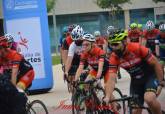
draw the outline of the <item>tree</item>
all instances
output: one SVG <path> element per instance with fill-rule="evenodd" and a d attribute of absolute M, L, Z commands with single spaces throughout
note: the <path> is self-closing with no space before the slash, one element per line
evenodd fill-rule
<path fill-rule="evenodd" d="M 152 0 L 156 3 L 161 2 L 165 2 L 165 0 Z"/>
<path fill-rule="evenodd" d="M 50 12 L 54 7 L 56 0 L 46 0 L 47 6 L 47 12 Z"/>
<path fill-rule="evenodd" d="M 128 3 L 130 3 L 130 0 L 96 0 L 96 4 L 100 7 L 104 9 L 107 8 L 111 9 L 112 10 L 118 10 L 122 9 L 120 5 L 127 2 Z"/>

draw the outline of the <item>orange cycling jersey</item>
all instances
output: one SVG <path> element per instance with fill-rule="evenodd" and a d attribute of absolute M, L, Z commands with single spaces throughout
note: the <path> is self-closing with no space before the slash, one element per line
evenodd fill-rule
<path fill-rule="evenodd" d="M 105 52 L 100 48 L 96 46 L 94 46 L 92 50 L 91 49 L 90 53 L 87 53 L 85 52 L 81 54 L 80 65 L 85 65 L 83 64 L 87 63 L 93 68 L 90 72 L 89 74 L 92 76 L 95 76 L 96 78 L 98 67 L 99 61 L 103 61 L 104 63 L 102 74 L 103 77 L 104 75 L 104 81 L 106 82 L 108 80 L 109 76 L 109 63 L 107 59 L 105 59 Z"/>
<path fill-rule="evenodd" d="M 153 73 L 153 69 L 146 63 L 151 61 L 150 60 L 153 56 L 149 49 L 137 43 L 128 43 L 126 47 L 126 51 L 124 55 L 122 56 L 124 57 L 119 58 L 114 52 L 112 53 L 109 59 L 110 67 L 110 72 L 117 73 L 118 68 L 119 66 L 127 70 L 130 74 L 132 78 L 139 79 L 147 75 L 147 76 Z"/>
<path fill-rule="evenodd" d="M 85 52 L 81 54 L 80 63 L 81 64 L 85 64 L 86 62 L 92 67 L 96 70 L 98 69 L 98 65 L 99 61 L 104 61 L 105 56 L 105 52 L 103 50 L 96 46 L 94 46 L 94 48 L 89 52 L 91 53 L 87 53 Z"/>
<path fill-rule="evenodd" d="M 129 38 L 131 42 L 139 42 L 139 38 L 142 36 L 142 32 L 139 30 L 137 30 L 133 32 L 130 30 L 128 33 L 128 38 Z"/>
<path fill-rule="evenodd" d="M 0 59 L 0 63 L 4 68 L 5 69 L 10 69 L 14 67 L 17 68 L 19 68 L 20 63 L 23 58 L 20 54 L 13 50 L 9 50 L 11 49 L 7 50 L 10 52 L 4 57 Z"/>
<path fill-rule="evenodd" d="M 8 52 L 6 56 L 2 58 L 0 58 L 0 63 L 3 68 L 4 72 L 11 73 L 12 68 L 18 68 L 17 80 L 18 84 L 20 82 L 24 84 L 25 88 L 29 87 L 31 85 L 32 81 L 34 78 L 34 71 L 32 66 L 29 62 L 24 59 L 24 57 L 17 52 L 13 50 L 9 49 L 7 49 Z"/>
<path fill-rule="evenodd" d="M 143 33 L 144 38 L 146 39 L 148 43 L 153 43 L 151 44 L 155 45 L 155 40 L 158 35 L 159 35 L 160 31 L 158 29 L 154 29 L 150 31 L 144 30 Z"/>

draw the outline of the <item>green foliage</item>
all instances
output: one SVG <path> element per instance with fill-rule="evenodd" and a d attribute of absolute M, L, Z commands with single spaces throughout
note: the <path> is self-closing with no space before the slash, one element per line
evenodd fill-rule
<path fill-rule="evenodd" d="M 96 4 L 101 8 L 106 9 L 104 8 L 108 8 L 112 10 L 117 10 L 122 9 L 120 5 L 124 3 L 130 3 L 130 0 L 96 0 Z"/>
<path fill-rule="evenodd" d="M 58 55 L 54 55 L 56 56 L 52 56 L 52 65 L 56 65 L 60 64 L 60 56 Z"/>
<path fill-rule="evenodd" d="M 165 0 L 152 0 L 156 3 L 161 2 L 165 2 Z"/>
<path fill-rule="evenodd" d="M 56 0 L 46 0 L 47 6 L 47 12 L 50 12 L 54 7 Z"/>

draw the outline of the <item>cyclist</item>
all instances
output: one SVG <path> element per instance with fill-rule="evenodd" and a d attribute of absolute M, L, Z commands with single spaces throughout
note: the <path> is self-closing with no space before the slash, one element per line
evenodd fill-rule
<path fill-rule="evenodd" d="M 119 66 L 127 70 L 131 77 L 130 93 L 134 95 L 138 95 L 140 104 L 143 105 L 144 101 L 147 103 L 151 110 L 154 114 L 161 114 L 161 109 L 160 104 L 156 98 L 160 93 L 163 85 L 164 83 L 163 72 L 161 67 L 155 56 L 151 53 L 149 49 L 143 46 L 138 43 L 130 43 L 126 42 L 127 34 L 123 32 L 120 33 L 116 34 L 110 39 L 109 39 L 113 52 L 110 57 L 109 59 L 110 69 L 109 73 L 110 77 L 108 81 L 107 80 L 107 85 L 106 96 L 104 100 L 105 102 L 109 102 L 110 99 L 111 101 L 111 96 L 115 86 L 115 79 L 117 75 L 117 71 Z M 141 114 L 142 109 L 135 109 L 134 111 L 133 109 L 133 114 Z M 157 81 L 156 79 L 157 76 Z M 156 82 L 158 81 L 159 83 Z"/>
<path fill-rule="evenodd" d="M 68 28 L 68 33 L 62 44 L 62 51 L 63 49 L 62 59 L 64 66 L 65 67 L 68 54 L 69 47 L 73 41 L 71 36 L 71 32 L 75 27 L 76 26 L 74 23 L 73 25 L 69 25 Z M 64 72 L 65 72 L 65 71 L 64 70 Z"/>
<path fill-rule="evenodd" d="M 5 73 L 6 73 L 10 75 L 11 81 L 13 84 L 14 85 L 19 88 L 23 90 L 27 89 L 32 83 L 32 82 L 34 78 L 34 72 L 33 68 L 29 62 L 24 59 L 24 57 L 17 52 L 8 48 L 8 43 L 5 37 L 0 37 L 0 65 L 3 66 L 4 71 L 2 72 Z"/>
<path fill-rule="evenodd" d="M 64 57 L 63 59 L 64 56 L 63 55 L 64 51 L 62 47 L 63 46 L 63 42 L 64 42 L 69 33 L 68 32 L 68 26 L 64 26 L 62 30 L 62 33 L 60 39 L 60 46 L 59 44 L 60 50 L 60 54 L 62 67 L 62 70 L 64 70 L 64 65 L 63 61 Z"/>
<path fill-rule="evenodd" d="M 70 82 L 71 81 L 74 80 L 75 76 L 74 78 L 76 72 L 79 65 L 80 59 L 81 47 L 82 43 L 82 39 L 81 39 L 84 33 L 83 29 L 78 24 L 72 31 L 71 36 L 73 41 L 70 46 L 69 48 L 68 55 L 66 62 L 65 69 L 65 74 L 68 78 Z M 71 86 L 70 84 L 69 86 Z"/>
<path fill-rule="evenodd" d="M 9 48 L 13 50 L 16 50 L 17 52 L 17 45 L 18 45 L 14 40 L 14 36 L 10 34 L 5 34 L 5 38 L 7 39 Z"/>
<path fill-rule="evenodd" d="M 146 30 L 143 31 L 143 35 L 144 39 L 143 44 L 147 45 L 145 46 L 149 48 L 150 48 L 150 49 L 154 55 L 156 55 L 155 44 L 155 40 L 158 35 L 159 35 L 160 31 L 159 30 L 155 28 L 155 26 L 153 22 L 149 20 L 148 22 L 147 20 L 146 26 Z"/>
<path fill-rule="evenodd" d="M 137 42 L 141 44 L 141 42 L 142 32 L 139 30 L 138 25 L 139 24 L 133 23 L 130 25 L 130 30 L 128 32 L 128 39 L 127 37 L 129 43 L 130 42 Z"/>
<path fill-rule="evenodd" d="M 160 33 L 157 37 L 155 43 L 156 41 L 156 54 L 159 59 L 160 57 L 160 62 L 162 66 L 162 67 L 164 71 L 165 59 L 165 24 L 161 24 L 159 27 Z"/>
<path fill-rule="evenodd" d="M 100 31 L 95 31 L 94 34 L 96 41 L 97 46 L 104 50 L 108 49 L 107 48 L 107 43 L 104 37 L 102 37 Z"/>

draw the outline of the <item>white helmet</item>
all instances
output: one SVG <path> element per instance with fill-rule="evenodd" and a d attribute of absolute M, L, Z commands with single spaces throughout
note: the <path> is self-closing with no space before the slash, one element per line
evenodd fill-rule
<path fill-rule="evenodd" d="M 160 32 L 161 31 L 165 31 L 165 24 L 161 24 L 159 27 Z"/>
<path fill-rule="evenodd" d="M 74 41 L 77 40 L 81 39 L 84 33 L 83 28 L 82 30 L 82 26 L 81 28 L 78 24 L 72 31 L 71 34 L 72 38 Z"/>
<path fill-rule="evenodd" d="M 91 42 L 95 42 L 96 41 L 94 36 L 91 34 L 86 33 L 86 34 L 83 35 L 83 40 L 86 40 Z"/>
<path fill-rule="evenodd" d="M 154 21 L 148 20 L 150 21 L 147 21 L 146 25 L 146 29 L 149 30 L 153 29 L 154 27 L 155 29 L 155 26 L 153 22 Z"/>
<path fill-rule="evenodd" d="M 5 34 L 5 37 L 9 43 L 15 42 L 14 41 L 14 36 L 8 33 L 9 34 Z"/>
<path fill-rule="evenodd" d="M 114 26 L 108 26 L 107 31 L 107 35 L 110 35 L 114 33 L 116 29 L 115 30 Z"/>
<path fill-rule="evenodd" d="M 101 35 L 100 31 L 95 31 L 94 34 L 95 37 L 101 36 Z"/>

